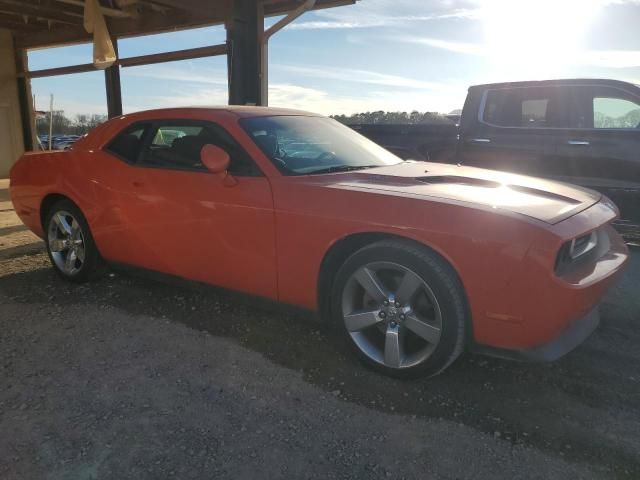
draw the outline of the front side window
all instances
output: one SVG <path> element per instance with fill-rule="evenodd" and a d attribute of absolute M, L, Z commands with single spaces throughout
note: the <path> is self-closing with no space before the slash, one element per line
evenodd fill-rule
<path fill-rule="evenodd" d="M 229 172 L 235 175 L 246 176 L 255 176 L 261 174 L 248 155 L 223 128 L 210 122 L 201 122 L 193 121 L 183 122 L 177 121 L 169 123 L 163 122 L 151 132 L 151 140 L 143 155 L 142 164 L 148 166 L 171 169 L 202 171 L 207 171 L 206 167 L 201 163 L 200 153 L 204 145 L 210 144 L 220 147 L 228 153 L 231 160 Z"/>
<path fill-rule="evenodd" d="M 530 88 L 521 88 L 489 90 L 486 94 L 482 119 L 486 123 L 498 126 L 509 127 L 541 128 L 557 126 L 557 122 L 551 110 L 554 98 L 550 89 L 534 87 Z"/>
<path fill-rule="evenodd" d="M 355 170 L 395 164 L 403 162 L 400 158 L 347 127 L 334 120 L 328 118 L 291 115 L 247 118 L 241 121 L 241 125 L 262 151 L 284 175 L 298 175 L 328 173 L 340 171 Z"/>
<path fill-rule="evenodd" d="M 621 98 L 603 97 L 593 97 L 593 126 L 597 129 L 636 129 L 640 128 L 640 104 L 630 100 Z"/>

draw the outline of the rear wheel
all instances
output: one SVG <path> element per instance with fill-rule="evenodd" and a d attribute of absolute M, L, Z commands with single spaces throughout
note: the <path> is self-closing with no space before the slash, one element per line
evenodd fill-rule
<path fill-rule="evenodd" d="M 466 298 L 458 277 L 449 264 L 436 254 L 413 244 L 396 241 L 384 241 L 367 246 L 352 255 L 338 271 L 332 294 L 333 317 L 358 356 L 365 364 L 392 376 L 425 376 L 437 374 L 451 364 L 463 350 L 467 318 Z"/>
<path fill-rule="evenodd" d="M 104 268 L 104 264 L 95 245 L 87 223 L 81 211 L 71 202 L 67 200 L 61 200 L 53 205 L 47 213 L 45 223 L 46 243 L 48 254 L 52 264 L 58 273 L 67 280 L 78 282 L 86 281 L 102 272 Z"/>

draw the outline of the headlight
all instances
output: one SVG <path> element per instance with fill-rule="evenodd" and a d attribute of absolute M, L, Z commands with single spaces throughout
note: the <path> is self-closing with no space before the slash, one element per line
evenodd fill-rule
<path fill-rule="evenodd" d="M 612 200 L 607 197 L 603 195 L 600 201 L 600 202 L 606 206 L 614 212 L 615 212 L 616 216 L 619 216 L 619 209 Z"/>
<path fill-rule="evenodd" d="M 555 271 L 557 275 L 561 275 L 569 270 L 578 264 L 582 263 L 593 256 L 588 254 L 595 251 L 598 245 L 599 237 L 599 231 L 595 230 L 591 232 L 575 238 L 565 243 L 561 248 L 558 254 L 556 262 Z"/>
<path fill-rule="evenodd" d="M 597 233 L 598 232 L 594 231 L 589 234 L 578 237 L 572 240 L 569 245 L 568 256 L 573 260 L 587 253 L 596 247 L 597 243 Z"/>

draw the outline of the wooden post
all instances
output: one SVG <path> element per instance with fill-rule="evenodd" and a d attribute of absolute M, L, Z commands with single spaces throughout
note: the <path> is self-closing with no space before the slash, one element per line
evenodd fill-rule
<path fill-rule="evenodd" d="M 117 62 L 104 70 L 105 78 L 105 84 L 107 104 L 108 114 L 108 118 L 111 118 L 122 115 L 122 98 L 121 93 L 120 70 L 118 62 Z M 116 38 L 112 38 L 113 47 L 118 58 L 118 46 Z"/>
<path fill-rule="evenodd" d="M 260 36 L 263 26 L 257 0 L 234 0 L 232 15 L 226 26 L 227 31 L 229 91 L 229 104 L 236 105 L 262 105 L 261 94 L 260 74 L 261 66 L 261 47 Z"/>
<path fill-rule="evenodd" d="M 31 151 L 34 147 L 35 131 L 35 117 L 34 110 L 31 103 L 31 96 L 30 79 L 19 75 L 16 80 L 18 93 L 18 101 L 20 112 L 21 124 L 23 136 L 23 145 L 25 151 Z M 27 52 L 23 49 L 15 49 L 16 72 L 26 71 L 28 66 Z"/>
<path fill-rule="evenodd" d="M 53 121 L 53 110 L 54 98 L 53 94 L 50 94 L 50 102 L 49 123 L 49 129 L 48 146 L 48 150 L 52 150 L 52 143 Z"/>

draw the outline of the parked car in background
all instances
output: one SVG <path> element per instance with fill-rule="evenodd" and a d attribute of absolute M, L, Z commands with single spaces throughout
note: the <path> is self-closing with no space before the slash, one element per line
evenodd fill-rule
<path fill-rule="evenodd" d="M 438 130 L 425 126 L 411 130 L 411 126 L 356 126 L 357 130 L 396 153 L 405 150 L 403 157 L 434 160 L 537 176 L 584 186 L 602 192 L 614 201 L 621 211 L 621 219 L 616 225 L 628 239 L 640 239 L 640 86 L 613 80 L 572 79 L 488 84 L 469 88 L 458 129 Z"/>
<path fill-rule="evenodd" d="M 53 150 L 64 150 L 69 148 L 82 136 L 78 135 L 52 135 L 51 148 Z M 38 135 L 39 145 L 39 149 L 44 150 L 49 150 L 49 135 Z"/>
<path fill-rule="evenodd" d="M 435 375 L 452 363 L 466 347 L 523 359 L 554 360 L 577 346 L 599 325 L 597 305 L 628 259 L 627 248 L 609 223 L 618 216 L 616 207 L 598 192 L 534 178 L 452 165 L 404 161 L 336 121 L 308 113 L 256 107 L 161 109 L 118 117 L 96 128 L 68 151 L 25 154 L 12 168 L 10 193 L 17 214 L 32 231 L 45 239 L 52 265 L 67 280 L 84 281 L 100 272 L 104 261 L 128 264 L 317 310 L 333 322 L 363 362 L 389 375 Z"/>

